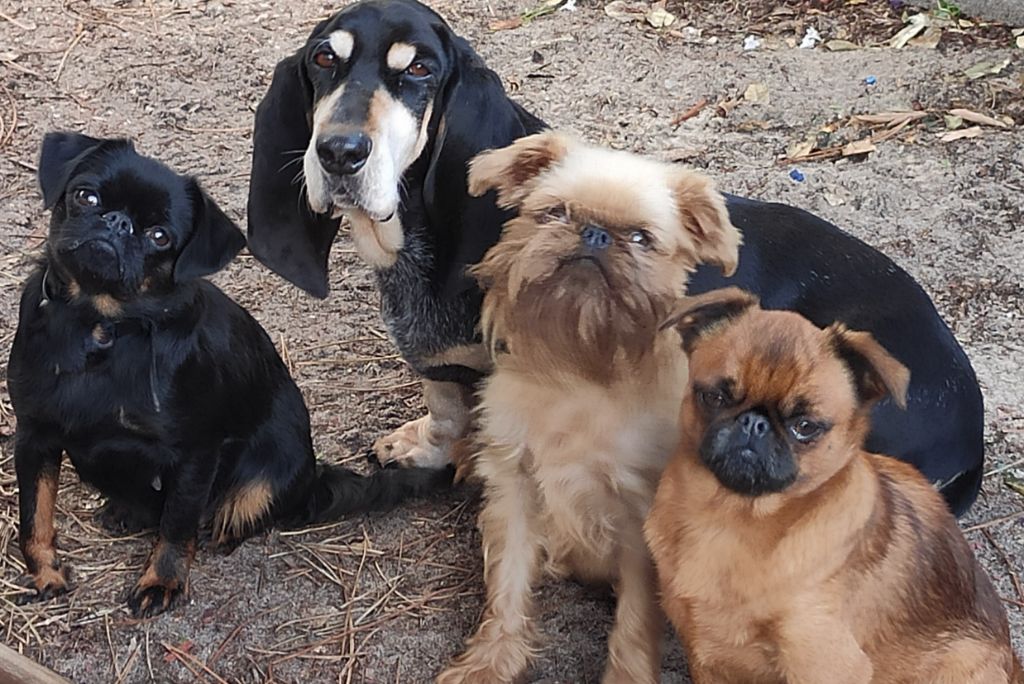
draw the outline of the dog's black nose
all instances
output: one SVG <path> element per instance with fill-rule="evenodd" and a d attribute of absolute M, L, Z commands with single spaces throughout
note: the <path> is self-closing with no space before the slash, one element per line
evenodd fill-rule
<path fill-rule="evenodd" d="M 581 240 L 585 245 L 594 249 L 602 250 L 606 249 L 611 245 L 612 241 L 611 235 L 605 229 L 593 224 L 587 224 L 584 228 L 581 234 Z"/>
<path fill-rule="evenodd" d="M 133 225 L 131 220 L 124 212 L 118 211 L 112 211 L 102 215 L 108 229 L 116 234 L 120 236 L 131 234 L 133 231 Z"/>
<path fill-rule="evenodd" d="M 741 414 L 738 419 L 741 428 L 746 435 L 756 438 L 761 438 L 767 435 L 771 429 L 771 425 L 769 419 L 761 413 L 752 410 Z"/>
<path fill-rule="evenodd" d="M 372 142 L 369 136 L 361 132 L 356 132 L 345 135 L 337 135 L 321 138 L 317 141 L 317 152 L 322 166 L 330 173 L 340 175 L 350 175 L 355 173 L 364 166 L 372 150 Z"/>

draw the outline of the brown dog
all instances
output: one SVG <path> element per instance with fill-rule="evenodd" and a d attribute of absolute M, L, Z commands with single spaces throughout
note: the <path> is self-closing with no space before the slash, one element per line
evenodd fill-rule
<path fill-rule="evenodd" d="M 823 331 L 795 313 L 761 311 L 752 295 L 730 288 L 684 301 L 668 320 L 678 328 L 690 360 L 689 387 L 681 407 L 681 443 L 658 488 L 645 531 L 659 571 L 663 605 L 686 645 L 694 683 L 747 683 L 1002 684 L 1024 680 L 1010 645 L 1006 617 L 994 588 L 975 559 L 941 497 L 912 466 L 861 450 L 872 405 L 887 395 L 902 406 L 910 374 L 869 335 L 834 325 Z"/>
<path fill-rule="evenodd" d="M 519 216 L 507 223 L 503 237 L 474 271 L 485 290 L 482 319 L 484 337 L 495 358 L 495 370 L 482 388 L 480 414 L 482 448 L 475 465 L 485 484 L 485 503 L 480 519 L 484 549 L 487 602 L 483 621 L 464 654 L 439 678 L 438 682 L 514 682 L 527 668 L 538 642 L 533 620 L 532 591 L 542 571 L 616 585 L 617 606 L 604 682 L 647 684 L 658 681 L 661 638 L 666 620 L 657 605 L 654 569 L 643 539 L 642 526 L 659 477 L 678 440 L 678 408 L 686 375 L 686 361 L 674 332 L 658 329 L 683 290 L 688 274 L 698 262 L 717 263 L 730 272 L 735 268 L 739 235 L 728 219 L 723 198 L 703 175 L 631 155 L 587 146 L 558 133 L 548 131 L 475 158 L 469 176 L 471 193 L 497 189 L 499 205 L 517 208 Z"/>

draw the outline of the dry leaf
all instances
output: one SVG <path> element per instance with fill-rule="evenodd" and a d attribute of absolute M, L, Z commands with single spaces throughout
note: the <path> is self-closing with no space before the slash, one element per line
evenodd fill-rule
<path fill-rule="evenodd" d="M 868 138 L 855 141 L 849 143 L 842 148 L 842 156 L 850 156 L 860 154 L 864 154 L 872 152 L 877 149 L 874 143 Z"/>
<path fill-rule="evenodd" d="M 833 39 L 824 43 L 824 46 L 830 51 L 835 51 L 833 52 L 856 50 L 861 47 L 855 43 L 845 40 Z"/>
<path fill-rule="evenodd" d="M 1001 73 L 1010 63 L 1012 59 L 1008 58 L 999 63 L 985 62 L 978 63 L 962 72 L 970 79 L 973 80 L 989 75 L 995 75 Z"/>
<path fill-rule="evenodd" d="M 908 24 L 890 39 L 889 43 L 890 47 L 901 49 L 913 38 L 925 30 L 930 23 L 929 17 L 925 14 L 916 14 L 909 17 Z"/>
<path fill-rule="evenodd" d="M 648 24 L 655 28 L 663 28 L 671 26 L 676 20 L 676 16 L 665 10 L 665 1 L 654 3 L 650 10 L 646 13 L 645 18 Z"/>
<path fill-rule="evenodd" d="M 960 116 L 945 115 L 944 120 L 947 130 L 955 130 L 959 128 L 963 125 L 963 120 Z"/>
<path fill-rule="evenodd" d="M 940 136 L 940 141 L 945 142 L 950 142 L 962 139 L 975 138 L 982 135 L 982 128 L 978 126 L 948 132 Z"/>
<path fill-rule="evenodd" d="M 738 99 L 726 100 L 722 100 L 716 104 L 716 112 L 719 117 L 727 117 L 731 112 L 734 109 L 739 105 L 743 98 L 736 98 Z"/>
<path fill-rule="evenodd" d="M 754 103 L 760 103 L 765 104 L 770 101 L 770 96 L 768 88 L 764 83 L 755 82 L 748 85 L 745 91 L 742 99 L 747 102 Z"/>
<path fill-rule="evenodd" d="M 1007 124 L 1002 121 L 986 115 L 974 112 L 970 110 L 958 108 L 949 110 L 949 114 L 951 115 L 973 123 L 1003 128 L 1008 128 Z"/>
<path fill-rule="evenodd" d="M 929 26 L 923 34 L 909 41 L 909 44 L 915 47 L 919 47 L 929 49 L 935 49 L 941 40 L 942 34 L 942 29 L 937 26 Z"/>
<path fill-rule="evenodd" d="M 604 7 L 605 14 L 611 18 L 624 23 L 632 22 L 642 18 L 646 10 L 644 5 L 636 3 L 630 3 L 623 0 L 614 0 Z"/>
<path fill-rule="evenodd" d="M 1024 35 L 1021 35 L 1016 37 L 1016 42 L 1015 40 L 1016 46 L 1017 48 L 1024 49 Z"/>
<path fill-rule="evenodd" d="M 833 207 L 843 206 L 847 201 L 839 195 L 828 190 L 823 192 L 824 198 L 829 205 Z"/>
<path fill-rule="evenodd" d="M 809 154 L 816 147 L 816 135 L 811 134 L 805 139 L 792 144 L 786 148 L 786 156 L 791 160 L 801 158 Z"/>
<path fill-rule="evenodd" d="M 523 24 L 523 18 L 519 16 L 492 21 L 488 26 L 489 30 L 494 31 L 498 31 L 515 29 L 521 27 Z"/>

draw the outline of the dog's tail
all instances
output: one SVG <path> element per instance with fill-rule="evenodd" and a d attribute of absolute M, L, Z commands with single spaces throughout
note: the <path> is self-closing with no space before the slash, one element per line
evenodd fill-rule
<path fill-rule="evenodd" d="M 454 470 L 451 466 L 441 469 L 419 468 L 391 468 L 379 470 L 367 475 L 362 475 L 338 465 L 318 464 L 315 479 L 298 511 L 283 521 L 284 526 L 293 528 L 337 520 L 347 515 L 392 509 L 408 499 L 418 498 L 438 490 L 450 487 L 453 481 Z"/>

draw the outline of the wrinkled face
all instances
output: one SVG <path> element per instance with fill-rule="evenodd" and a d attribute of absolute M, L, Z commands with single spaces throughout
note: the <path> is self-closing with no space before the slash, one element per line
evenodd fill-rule
<path fill-rule="evenodd" d="M 552 157 L 538 173 L 536 158 L 515 157 L 497 171 L 487 167 L 505 151 L 492 152 L 471 170 L 471 187 L 497 187 L 500 202 L 518 208 L 519 216 L 507 223 L 500 241 L 472 271 L 487 291 L 483 314 L 484 333 L 493 343 L 499 337 L 512 352 L 571 359 L 575 367 L 596 377 L 609 376 L 611 365 L 621 360 L 636 360 L 651 350 L 660 323 L 684 290 L 688 274 L 698 262 L 709 260 L 726 265 L 735 264 L 739 235 L 728 219 L 723 201 L 705 176 L 631 155 L 568 142 L 551 133 L 532 138 L 555 140 Z"/>
<path fill-rule="evenodd" d="M 801 493 L 816 489 L 846 464 L 862 443 L 867 427 L 867 409 L 859 400 L 850 371 L 836 351 L 827 331 L 821 330 L 795 313 L 754 310 L 731 322 L 706 332 L 696 342 L 690 356 L 690 387 L 682 408 L 684 439 L 691 440 L 701 459 L 724 487 L 750 498 L 785 491 Z"/>
<path fill-rule="evenodd" d="M 308 203 L 315 213 L 338 215 L 346 209 L 359 209 L 378 222 L 386 220 L 399 209 L 401 177 L 422 152 L 427 141 L 434 100 L 449 68 L 438 17 L 425 8 L 398 2 L 355 5 L 334 17 L 310 37 L 305 50 L 305 68 L 313 87 L 312 134 L 302 161 Z"/>
<path fill-rule="evenodd" d="M 145 291 L 162 291 L 172 287 L 174 260 L 192 231 L 193 207 L 187 179 L 174 173 L 158 162 L 138 155 L 125 146 L 96 152 L 76 166 L 54 208 L 49 235 L 49 250 L 60 266 L 85 294 L 108 294 L 120 298 L 130 297 Z"/>

